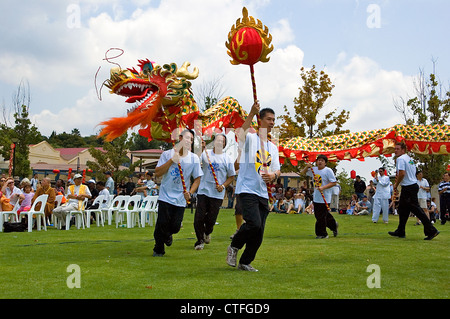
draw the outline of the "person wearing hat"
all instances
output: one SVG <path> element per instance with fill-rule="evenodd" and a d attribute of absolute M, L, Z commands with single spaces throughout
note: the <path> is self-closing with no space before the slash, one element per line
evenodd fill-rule
<path fill-rule="evenodd" d="M 82 184 L 82 174 L 75 174 L 73 178 L 75 184 L 68 187 L 67 199 L 68 199 L 65 205 L 62 205 L 54 209 L 53 213 L 56 217 L 61 219 L 61 229 L 65 229 L 65 225 L 66 215 L 71 211 L 78 210 L 82 209 L 82 203 L 85 198 L 90 199 L 92 195 L 88 187 Z"/>
<path fill-rule="evenodd" d="M 105 183 L 105 188 L 109 191 L 110 195 L 112 195 L 114 194 L 115 186 L 114 181 L 112 177 L 112 173 L 110 171 L 106 171 L 105 174 L 107 178 L 106 182 Z"/>

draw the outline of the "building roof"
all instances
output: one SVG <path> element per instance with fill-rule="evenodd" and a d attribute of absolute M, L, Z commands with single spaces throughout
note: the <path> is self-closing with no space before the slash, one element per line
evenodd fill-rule
<path fill-rule="evenodd" d="M 79 155 L 79 153 L 80 153 L 89 149 L 90 148 L 83 147 L 85 148 L 55 148 L 55 150 L 60 152 L 60 155 L 64 160 L 68 161 Z M 99 147 L 97 147 L 94 149 L 103 150 L 103 148 Z"/>

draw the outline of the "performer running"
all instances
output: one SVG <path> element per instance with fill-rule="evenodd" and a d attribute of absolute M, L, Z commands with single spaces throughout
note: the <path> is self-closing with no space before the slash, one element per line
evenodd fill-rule
<path fill-rule="evenodd" d="M 325 155 L 318 155 L 316 159 L 316 167 L 313 167 L 311 163 L 307 163 L 303 170 L 302 169 L 301 174 L 305 174 L 313 178 L 314 180 L 315 187 L 313 195 L 313 204 L 316 221 L 315 227 L 316 239 L 323 239 L 328 238 L 328 234 L 326 230 L 327 226 L 332 231 L 335 238 L 338 234 L 338 224 L 328 209 L 328 205 L 331 201 L 332 193 L 332 189 L 337 183 L 334 173 L 330 168 L 326 167 L 328 159 Z"/>
<path fill-rule="evenodd" d="M 430 240 L 437 236 L 439 232 L 431 223 L 430 219 L 426 215 L 420 206 L 418 200 L 418 193 L 419 187 L 417 183 L 416 172 L 416 168 L 413 161 L 406 153 L 406 145 L 401 142 L 396 142 L 395 149 L 397 176 L 394 186 L 394 192 L 400 184 L 402 186 L 401 191 L 398 208 L 399 216 L 399 224 L 397 229 L 393 232 L 387 232 L 392 236 L 403 238 L 405 237 L 405 228 L 410 212 L 420 219 L 424 227 L 424 232 L 426 236 L 425 240 Z"/>
<path fill-rule="evenodd" d="M 155 245 L 153 251 L 153 256 L 158 257 L 162 257 L 165 253 L 164 244 L 171 247 L 173 238 L 172 235 L 179 232 L 183 218 L 186 202 L 191 200 L 192 195 L 197 189 L 200 183 L 200 178 L 203 174 L 201 168 L 198 156 L 190 151 L 194 138 L 194 131 L 185 129 L 180 135 L 178 143 L 172 149 L 162 153 L 155 169 L 155 177 L 162 177 L 159 198 L 158 215 L 154 233 Z M 188 191 L 184 192 L 180 173 L 182 173 L 184 178 L 185 184 Z M 190 187 L 190 177 L 194 178 L 194 181 Z M 181 163 L 182 172 L 179 171 L 178 163 Z"/>
<path fill-rule="evenodd" d="M 212 142 L 214 146 L 212 150 L 205 149 L 201 156 L 203 175 L 201 179 L 197 197 L 197 207 L 194 218 L 194 227 L 196 234 L 197 240 L 194 246 L 196 250 L 202 250 L 205 243 L 209 245 L 211 238 L 211 234 L 224 198 L 225 193 L 225 189 L 233 180 L 235 175 L 234 164 L 230 157 L 223 152 L 227 142 L 226 135 L 222 133 L 214 136 Z M 216 185 L 216 176 L 219 185 Z M 214 171 L 212 171 L 211 166 L 213 167 Z"/>
<path fill-rule="evenodd" d="M 236 194 L 239 194 L 239 199 L 242 206 L 242 211 L 245 222 L 234 236 L 230 245 L 227 250 L 227 264 L 234 267 L 236 266 L 237 256 L 238 251 L 245 245 L 245 249 L 239 261 L 238 269 L 249 271 L 258 271 L 249 264 L 255 259 L 257 252 L 262 242 L 265 224 L 269 212 L 267 183 L 277 179 L 280 175 L 280 166 L 278 153 L 278 149 L 273 143 L 268 140 L 268 135 L 273 127 L 275 122 L 275 114 L 273 110 L 267 108 L 263 109 L 259 112 L 260 106 L 258 101 L 255 101 L 250 112 L 243 125 L 238 135 L 240 140 L 245 142 L 239 167 L 239 171 L 236 188 Z M 258 134 L 248 133 L 253 117 L 259 113 L 260 114 L 260 128 Z"/>

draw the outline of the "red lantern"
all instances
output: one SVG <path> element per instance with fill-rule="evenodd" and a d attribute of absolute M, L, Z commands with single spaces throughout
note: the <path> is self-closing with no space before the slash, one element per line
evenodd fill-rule
<path fill-rule="evenodd" d="M 350 177 L 353 179 L 357 178 L 356 177 L 356 171 L 354 170 L 353 169 L 350 173 Z"/>
<path fill-rule="evenodd" d="M 449 163 L 446 170 L 449 171 L 450 171 L 450 165 Z"/>
<path fill-rule="evenodd" d="M 60 170 L 58 169 L 54 169 L 53 172 L 55 174 L 59 174 L 60 172 Z"/>
<path fill-rule="evenodd" d="M 375 177 L 376 175 L 376 171 L 372 171 L 371 173 L 372 177 Z"/>

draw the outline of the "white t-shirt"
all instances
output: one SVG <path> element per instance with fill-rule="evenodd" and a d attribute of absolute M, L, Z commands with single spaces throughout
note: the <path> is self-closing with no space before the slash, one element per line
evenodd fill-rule
<path fill-rule="evenodd" d="M 204 151 L 201 156 L 202 167 L 203 175 L 199 186 L 198 193 L 200 195 L 205 195 L 209 197 L 219 199 L 223 199 L 225 194 L 225 190 L 221 192 L 217 192 L 215 180 L 211 169 L 209 163 L 208 159 Z M 224 153 L 220 154 L 216 154 L 211 150 L 205 150 L 208 152 L 209 158 L 214 169 L 219 185 L 221 185 L 226 181 L 228 177 L 236 175 L 234 167 L 234 163 L 228 155 Z"/>
<path fill-rule="evenodd" d="M 263 172 L 263 168 L 261 156 L 261 142 L 259 136 L 255 133 L 247 133 L 244 148 L 239 163 L 239 172 L 236 187 L 236 194 L 246 193 L 255 194 L 261 197 L 268 199 L 269 197 L 266 183 L 263 180 L 260 174 Z M 264 141 L 263 143 L 266 154 L 265 158 L 266 160 L 267 168 L 269 172 L 274 172 L 280 169 L 278 148 L 271 141 Z"/>
<path fill-rule="evenodd" d="M 307 172 L 307 175 L 313 178 L 315 187 L 313 195 L 313 202 L 320 203 L 324 203 L 322 196 L 320 192 L 317 188 L 318 187 L 326 185 L 331 182 L 335 182 L 337 181 L 333 171 L 329 167 L 324 167 L 321 171 L 316 167 L 312 167 L 315 175 L 318 175 L 318 185 L 317 185 L 313 174 L 309 168 Z M 332 192 L 333 192 L 332 188 L 328 188 L 322 191 L 326 200 L 328 204 L 331 202 Z"/>
<path fill-rule="evenodd" d="M 100 209 L 108 207 L 107 206 L 107 205 L 109 198 L 110 194 L 108 190 L 105 188 L 100 191 L 98 196 L 103 195 L 104 197 L 102 201 L 99 206 Z"/>
<path fill-rule="evenodd" d="M 13 196 L 11 195 L 17 194 L 21 195 L 24 193 L 17 187 L 15 185 L 12 191 L 11 190 L 9 187 L 6 187 L 5 196 L 10 199 L 10 203 L 11 205 L 15 205 L 19 198 L 19 197 L 14 196 L 14 198 L 10 198 Z"/>
<path fill-rule="evenodd" d="M 416 172 L 416 167 L 414 164 L 413 160 L 407 154 L 403 154 L 396 159 L 396 165 L 397 173 L 401 170 L 405 170 L 405 175 L 403 179 L 400 184 L 402 186 L 407 186 L 412 185 L 417 183 Z"/>
<path fill-rule="evenodd" d="M 418 198 L 427 199 L 428 197 L 428 191 L 425 190 L 419 187 L 424 187 L 428 188 L 429 186 L 429 185 L 428 181 L 424 178 L 421 179 L 423 180 L 417 180 L 417 184 L 419 185 Z"/>
<path fill-rule="evenodd" d="M 175 206 L 184 207 L 186 206 L 186 201 L 184 197 L 183 188 L 179 169 L 177 163 L 172 163 L 167 172 L 163 175 L 160 189 L 159 200 L 171 204 Z M 189 191 L 191 177 L 196 178 L 203 175 L 201 168 L 199 159 L 197 155 L 189 151 L 187 155 L 180 158 L 181 167 L 182 169 L 186 187 L 186 190 Z M 172 158 L 174 154 L 174 150 L 172 149 L 162 153 L 156 167 L 161 166 Z"/>

